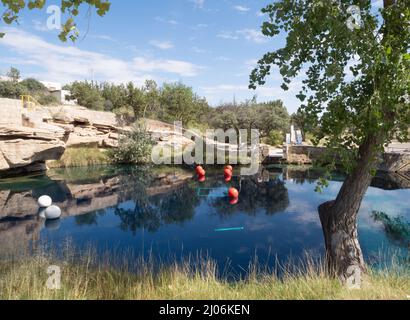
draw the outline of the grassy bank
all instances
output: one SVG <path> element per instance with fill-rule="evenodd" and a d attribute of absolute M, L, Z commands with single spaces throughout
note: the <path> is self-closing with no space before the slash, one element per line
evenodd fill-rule
<path fill-rule="evenodd" d="M 64 153 L 61 159 L 56 161 L 50 161 L 46 163 L 49 168 L 60 168 L 79 167 L 96 166 L 101 165 L 105 165 L 110 163 L 110 159 L 108 155 L 106 150 L 101 149 L 97 148 L 68 148 Z"/>
<path fill-rule="evenodd" d="M 350 290 L 335 280 L 327 277 L 321 267 L 308 266 L 292 272 L 285 270 L 285 275 L 282 279 L 253 269 L 246 278 L 235 282 L 218 279 L 215 264 L 207 260 L 202 260 L 194 269 L 192 263 L 176 264 L 170 267 L 164 267 L 158 272 L 153 271 L 152 263 L 139 261 L 137 272 L 129 272 L 130 268 L 114 269 L 107 264 L 95 264 L 92 255 L 83 255 L 81 262 L 70 258 L 60 261 L 46 255 L 42 254 L 34 257 L 19 258 L 0 263 L 0 299 L 146 299 L 226 299 L 230 300 L 245 299 L 345 299 L 406 299 L 410 293 L 410 271 L 399 271 L 393 267 L 385 270 L 378 271 L 370 270 L 361 290 Z M 61 290 L 47 290 L 47 268 L 51 265 L 62 266 Z M 127 261 L 137 261 L 128 257 Z"/>

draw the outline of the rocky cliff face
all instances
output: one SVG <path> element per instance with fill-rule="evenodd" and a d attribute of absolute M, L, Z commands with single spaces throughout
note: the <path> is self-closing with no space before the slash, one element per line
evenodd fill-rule
<path fill-rule="evenodd" d="M 39 116 L 32 118 L 28 116 L 18 100 L 0 99 L 0 174 L 13 172 L 13 173 L 45 170 L 45 160 L 50 160 L 59 159 L 65 151 L 65 142 L 68 138 L 68 131 L 60 127 L 51 125 L 39 120 Z"/>
<path fill-rule="evenodd" d="M 46 161 L 60 159 L 66 148 L 92 147 L 106 149 L 118 147 L 119 134 L 132 128 L 122 125 L 114 113 L 94 111 L 80 106 L 36 107 L 28 109 L 23 108 L 20 100 L 0 99 L 0 175 L 21 173 L 46 170 Z M 182 132 L 178 132 L 171 126 L 159 121 L 147 120 L 146 125 L 147 131 L 151 133 L 153 139 L 158 144 L 171 147 L 184 147 L 193 141 L 184 137 Z"/>
<path fill-rule="evenodd" d="M 67 147 L 88 147 L 111 148 L 118 146 L 119 131 L 127 128 L 119 128 L 116 117 L 114 113 L 92 111 L 79 106 L 43 107 L 37 107 L 30 109 L 23 109 L 21 102 L 17 100 L 0 99 L 0 175 L 19 173 L 22 172 L 41 171 L 46 169 L 45 161 L 60 159 Z"/>

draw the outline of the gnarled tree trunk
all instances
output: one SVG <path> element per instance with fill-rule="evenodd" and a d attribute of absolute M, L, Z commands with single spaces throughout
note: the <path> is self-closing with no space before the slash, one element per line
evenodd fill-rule
<path fill-rule="evenodd" d="M 336 200 L 322 204 L 319 208 L 319 214 L 324 234 L 326 250 L 326 258 L 329 271 L 331 274 L 336 276 L 343 282 L 353 287 L 360 287 L 360 280 L 362 275 L 366 270 L 361 248 L 358 240 L 357 217 L 364 196 L 371 182 L 372 178 L 371 172 L 377 157 L 377 152 L 375 149 L 379 141 L 379 137 L 369 137 L 359 149 L 358 163 L 355 169 L 346 179 L 338 195 Z"/>

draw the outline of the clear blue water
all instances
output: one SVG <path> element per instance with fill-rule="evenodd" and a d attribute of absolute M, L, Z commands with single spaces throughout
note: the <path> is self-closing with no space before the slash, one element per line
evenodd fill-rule
<path fill-rule="evenodd" d="M 74 246 L 79 248 L 90 244 L 100 251 L 132 251 L 134 256 L 152 256 L 165 262 L 195 256 L 200 252 L 215 260 L 222 270 L 228 265 L 231 270 L 241 273 L 256 256 L 260 264 L 272 264 L 276 259 L 281 262 L 300 257 L 307 251 L 317 256 L 323 255 L 324 247 L 322 231 L 316 208 L 323 202 L 334 199 L 341 185 L 343 177 L 337 175 L 322 194 L 315 192 L 316 182 L 321 173 L 314 170 L 295 167 L 271 168 L 254 177 L 234 177 L 231 183 L 226 184 L 219 169 L 209 169 L 206 183 L 199 183 L 191 171 L 184 171 L 180 169 L 124 168 L 101 167 L 93 169 L 52 170 L 46 174 L 0 180 L 0 239 L 3 249 L 19 250 L 39 243 L 52 244 L 61 244 L 68 238 Z M 396 176 L 379 176 L 368 191 L 360 211 L 359 224 L 359 237 L 365 257 L 368 262 L 384 262 L 380 252 L 395 252 L 405 257 L 409 255 L 410 242 L 409 235 L 396 233 L 383 223 L 374 219 L 371 214 L 374 210 L 384 212 L 391 218 L 400 217 L 406 228 L 410 220 L 410 195 L 409 182 L 401 180 Z M 59 221 L 45 222 L 38 217 L 36 199 L 42 194 L 49 194 L 62 209 L 64 216 Z M 225 194 L 230 185 L 240 189 L 240 199 L 236 205 L 231 205 Z M 215 229 L 229 229 L 221 232 Z"/>

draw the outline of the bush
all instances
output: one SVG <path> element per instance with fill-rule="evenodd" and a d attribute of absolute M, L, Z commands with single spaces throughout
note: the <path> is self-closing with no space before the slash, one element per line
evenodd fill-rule
<path fill-rule="evenodd" d="M 24 86 L 28 91 L 32 93 L 43 92 L 47 92 L 47 90 L 45 86 L 40 82 L 37 80 L 32 78 L 28 78 L 20 82 L 20 85 Z"/>
<path fill-rule="evenodd" d="M 22 85 L 18 83 L 14 83 L 11 81 L 0 81 L 0 97 L 14 99 L 18 99 L 23 95 L 27 94 L 28 92 L 27 88 Z"/>
<path fill-rule="evenodd" d="M 49 94 L 40 94 L 37 98 L 38 103 L 42 105 L 55 105 L 59 104 L 59 103 L 58 99 L 54 96 Z"/>
<path fill-rule="evenodd" d="M 144 126 L 140 124 L 136 124 L 131 132 L 128 132 L 120 136 L 118 148 L 110 151 L 110 156 L 113 162 L 123 164 L 141 164 L 148 163 L 150 160 L 153 143 L 150 136 L 146 131 Z"/>
<path fill-rule="evenodd" d="M 273 130 L 271 131 L 270 131 L 268 136 L 266 139 L 267 144 L 274 146 L 282 145 L 284 141 L 283 133 L 277 130 Z"/>

